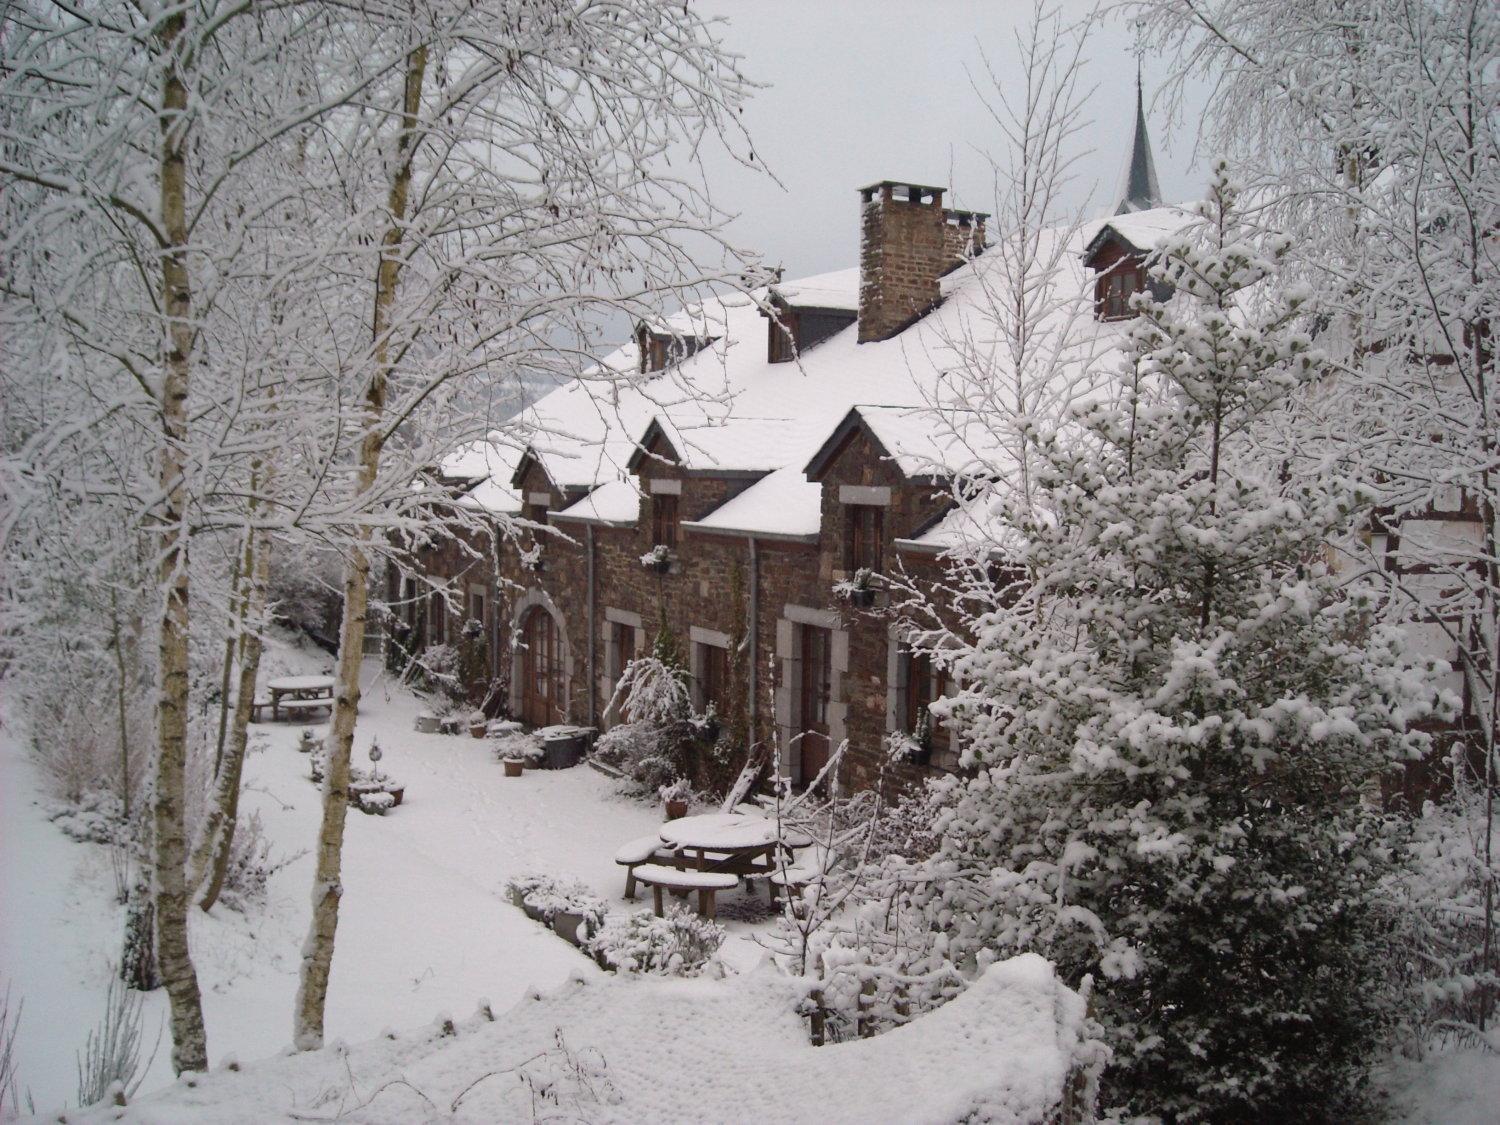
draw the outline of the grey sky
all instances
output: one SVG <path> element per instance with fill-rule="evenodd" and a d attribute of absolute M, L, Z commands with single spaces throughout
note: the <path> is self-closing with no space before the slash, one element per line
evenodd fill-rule
<path fill-rule="evenodd" d="M 965 68 L 980 76 L 980 45 L 1002 77 L 1015 70 L 1014 32 L 1030 18 L 1031 3 L 877 0 L 698 0 L 699 11 L 726 17 L 725 43 L 743 58 L 744 73 L 769 86 L 758 93 L 745 115 L 758 151 L 786 187 L 723 160 L 710 164 L 711 183 L 718 205 L 741 216 L 730 230 L 737 240 L 795 276 L 856 265 L 857 239 L 857 186 L 885 178 L 951 187 L 948 205 L 989 211 L 993 195 L 987 165 L 975 147 L 1004 156 L 1002 139 L 970 84 Z M 1135 67 L 1129 27 L 1117 17 L 1105 21 L 1091 36 L 1081 89 L 1088 91 L 1084 140 L 1091 148 L 1070 206 L 1078 206 L 1091 189 L 1090 215 L 1112 212 L 1133 128 Z M 1162 191 L 1169 202 L 1193 198 L 1206 177 L 1192 162 L 1194 137 L 1187 126 L 1170 134 L 1163 113 L 1151 114 L 1150 129 Z M 1143 65 L 1148 108 L 1162 63 L 1147 56 Z M 1067 20 L 1092 10 L 1092 0 L 1065 0 L 1058 6 Z"/>

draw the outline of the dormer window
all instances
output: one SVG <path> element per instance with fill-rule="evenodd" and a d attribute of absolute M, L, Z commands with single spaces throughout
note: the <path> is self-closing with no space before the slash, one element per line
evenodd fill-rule
<path fill-rule="evenodd" d="M 662 371 L 670 365 L 683 361 L 714 342 L 714 338 L 683 335 L 652 331 L 643 324 L 637 328 L 637 343 L 640 353 L 640 368 L 643 373 Z"/>
<path fill-rule="evenodd" d="M 795 359 L 797 349 L 795 345 L 798 334 L 798 314 L 789 310 L 780 312 L 780 320 L 770 319 L 768 323 L 768 362 L 773 363 L 789 362 Z"/>
<path fill-rule="evenodd" d="M 678 523 L 678 496 L 674 494 L 656 493 L 651 496 L 652 516 L 652 545 L 674 550 L 677 545 Z"/>
<path fill-rule="evenodd" d="M 844 566 L 846 573 L 852 574 L 861 569 L 866 569 L 872 572 L 880 572 L 883 564 L 884 508 L 878 504 L 844 504 L 845 517 Z"/>
<path fill-rule="evenodd" d="M 529 491 L 525 495 L 522 513 L 524 519 L 530 522 L 538 524 L 546 524 L 551 498 L 546 491 Z"/>
<path fill-rule="evenodd" d="M 1100 276 L 1096 286 L 1097 319 L 1105 321 L 1126 319 L 1136 314 L 1130 303 L 1131 296 L 1147 287 L 1144 266 L 1126 259 Z"/>
<path fill-rule="evenodd" d="M 844 309 L 819 305 L 793 305 L 780 293 L 773 290 L 769 299 L 773 312 L 762 309 L 762 315 L 768 318 L 768 363 L 793 362 L 797 357 L 855 322 L 857 313 L 852 309 Z"/>

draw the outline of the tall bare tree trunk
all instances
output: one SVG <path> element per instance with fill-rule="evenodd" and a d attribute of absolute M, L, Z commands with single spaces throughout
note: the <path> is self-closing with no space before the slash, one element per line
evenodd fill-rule
<path fill-rule="evenodd" d="M 199 888 L 198 906 L 206 912 L 214 906 L 223 887 L 237 825 L 238 803 L 248 739 L 248 730 L 263 644 L 262 633 L 267 596 L 271 544 L 268 532 L 248 534 L 244 596 L 239 617 L 240 653 L 235 705 L 224 754 L 215 775 L 215 787 L 192 860 L 193 886 Z"/>
<path fill-rule="evenodd" d="M 334 715 L 326 744 L 327 760 L 323 790 L 323 813 L 318 845 L 313 914 L 303 956 L 294 1015 L 294 1047 L 303 1051 L 322 1046 L 325 1006 L 341 897 L 341 855 L 346 816 L 350 760 L 358 705 L 368 596 L 370 531 L 367 525 L 359 527 L 356 544 L 346 562 Z M 390 366 L 388 332 L 400 274 L 416 126 L 427 60 L 425 45 L 410 52 L 405 80 L 402 131 L 397 148 L 399 159 L 388 193 L 389 224 L 383 239 L 381 261 L 377 273 L 373 314 L 374 367 L 366 390 L 357 492 L 361 496 L 375 485 L 383 444 L 381 429 Z"/>
<path fill-rule="evenodd" d="M 128 679 L 123 648 L 123 632 L 120 622 L 117 592 L 112 587 L 110 592 L 111 612 L 111 638 L 117 675 L 116 692 L 116 702 L 121 770 L 122 818 L 127 826 L 131 821 L 131 787 L 129 745 L 126 698 Z"/>
<path fill-rule="evenodd" d="M 180 12 L 165 18 L 159 36 L 163 73 L 160 119 L 162 142 L 160 175 L 161 219 L 166 243 L 162 253 L 162 305 L 167 317 L 167 353 L 160 403 L 162 441 L 159 480 L 163 495 L 158 583 L 165 600 L 159 631 L 158 739 L 153 814 L 155 857 L 154 886 L 158 966 L 169 997 L 174 1071 L 207 1070 L 206 1036 L 199 988 L 188 941 L 184 788 L 189 684 L 189 591 L 185 480 L 188 399 L 193 336 L 186 214 L 187 87 L 180 69 L 185 16 Z"/>

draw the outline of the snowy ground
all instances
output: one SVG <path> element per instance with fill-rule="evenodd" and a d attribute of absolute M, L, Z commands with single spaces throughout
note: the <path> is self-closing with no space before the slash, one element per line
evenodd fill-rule
<path fill-rule="evenodd" d="M 502 885 L 509 875 L 537 870 L 576 876 L 622 908 L 623 873 L 612 861 L 616 846 L 660 827 L 660 811 L 615 795 L 615 782 L 586 767 L 506 779 L 483 740 L 413 733 L 417 698 L 383 680 L 371 661 L 354 754 L 361 765 L 373 738 L 384 750 L 381 769 L 406 783 L 404 803 L 385 818 L 349 814 L 344 863 L 345 884 L 327 1012 L 327 1037 L 354 1041 L 432 1020 L 438 1012 L 469 1015 L 481 996 L 506 1009 L 532 986 L 551 989 L 573 972 L 600 973 L 589 960 L 503 900 Z M 18 1043 L 20 1080 L 43 1111 L 75 1101 L 75 1054 L 100 1016 L 110 960 L 118 956 L 124 913 L 114 902 L 107 848 L 69 841 L 45 817 L 33 768 L 9 726 L 0 735 L 0 968 L 25 1006 Z M 300 946 L 308 926 L 319 789 L 307 779 L 307 758 L 295 750 L 300 723 L 253 726 L 255 751 L 247 761 L 245 810 L 259 813 L 276 856 L 305 853 L 273 877 L 265 907 L 247 918 L 219 906 L 210 917 L 193 911 L 191 941 L 203 991 L 211 1062 L 276 1054 L 289 1043 Z M 279 649 L 272 670 L 322 671 L 316 657 Z M 146 1088 L 171 1080 L 165 1041 Z M 165 1010 L 165 994 L 147 997 L 147 1019 L 153 1034 Z M 729 956 L 752 966 L 761 951 L 742 939 Z M 731 921 L 731 929 L 744 935 L 751 927 Z"/>
<path fill-rule="evenodd" d="M 345 886 L 328 1006 L 328 1038 L 361 1045 L 352 1053 L 376 1073 L 382 1044 L 451 1099 L 454 1067 L 471 1053 L 466 1032 L 440 1058 L 412 1045 L 432 1042 L 434 1018 L 451 1013 L 462 1025 L 483 997 L 501 1014 L 537 990 L 557 993 L 542 1020 L 568 1018 L 584 1037 L 612 1038 L 589 1021 L 600 996 L 622 997 L 633 1011 L 636 982 L 614 981 L 569 946 L 504 901 L 501 890 L 507 876 L 537 870 L 580 878 L 622 910 L 623 873 L 611 860 L 617 845 L 658 828 L 659 810 L 617 796 L 612 781 L 586 767 L 506 779 L 483 740 L 413 733 L 418 700 L 384 680 L 371 662 L 356 743 L 358 763 L 376 738 L 385 752 L 381 768 L 406 783 L 404 803 L 385 818 L 350 815 L 345 851 Z M 35 772 L 12 728 L 0 726 L 0 975 L 25 1002 L 18 1045 L 20 1082 L 43 1113 L 76 1101 L 75 1054 L 100 1016 L 110 960 L 117 956 L 123 927 L 105 847 L 71 842 L 45 817 Z M 211 916 L 193 911 L 192 942 L 204 995 L 211 1062 L 251 1062 L 281 1053 L 289 1041 L 298 956 L 310 913 L 311 854 L 302 854 L 273 877 L 267 904 L 247 917 L 219 907 Z M 255 726 L 244 807 L 259 814 L 277 856 L 309 850 L 317 828 L 318 792 L 296 747 L 299 723 Z M 1492 1122 L 1500 1095 L 1500 1057 L 1470 1052 L 1391 1069 L 1392 1105 L 1407 1122 Z M 747 976 L 738 983 L 695 982 L 650 986 L 659 1017 L 687 1036 L 692 1010 L 704 1010 L 714 989 L 740 990 L 722 1001 L 721 1024 L 750 1019 L 779 991 L 753 969 L 763 954 L 750 937 L 765 926 L 763 906 L 739 896 L 726 903 L 732 937 L 724 959 Z M 611 1080 L 650 1118 L 695 1117 L 666 1093 L 652 1101 L 650 1053 L 598 1046 L 623 1070 Z M 334 1088 L 324 1060 L 246 1065 L 245 1082 L 291 1082 L 294 1102 L 305 1106 L 320 1094 L 286 1076 L 300 1074 Z M 803 1076 L 829 1083 L 819 1068 L 847 1058 L 854 1080 L 837 1086 L 877 1098 L 892 1059 L 855 1051 L 831 1054 Z M 523 1028 L 503 1029 L 474 1027 L 473 1041 L 497 1058 L 549 1049 Z M 326 670 L 324 657 L 277 646 L 266 674 Z M 784 1050 L 800 1043 L 800 1022 L 779 1009 L 760 1020 Z M 510 1082 L 467 1101 L 477 1119 L 499 1112 L 518 1087 Z M 178 1120 L 193 1119 L 194 1094 L 178 1088 L 160 1106 Z M 165 1039 L 143 1092 L 172 1083 Z M 145 1000 L 151 1035 L 164 1017 L 166 995 L 158 991 Z M 331 1097 L 347 1111 L 379 1085 L 370 1079 L 359 1094 L 342 1087 Z M 384 1093 L 396 1121 L 413 1109 L 395 1089 Z M 630 1119 L 631 1113 L 598 1102 L 585 1117 Z M 760 1088 L 751 1080 L 736 1095 L 730 1082 L 724 1109 Z M 208 1081 L 223 1094 L 241 1076 L 217 1073 Z M 587 1076 L 573 1070 L 574 1096 L 589 1097 Z M 561 987 L 575 975 L 601 988 Z M 398 1040 L 376 1040 L 385 1029 L 398 1029 Z"/>

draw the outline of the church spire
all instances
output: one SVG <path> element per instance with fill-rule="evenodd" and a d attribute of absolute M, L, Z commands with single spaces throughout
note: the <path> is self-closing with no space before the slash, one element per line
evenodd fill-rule
<path fill-rule="evenodd" d="M 1137 110 L 1133 142 L 1125 171 L 1120 203 L 1115 213 L 1124 214 L 1162 206 L 1162 200 L 1147 131 L 1140 68 L 1138 61 L 1137 88 Z"/>

